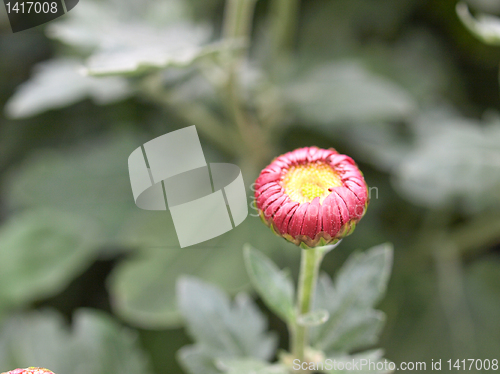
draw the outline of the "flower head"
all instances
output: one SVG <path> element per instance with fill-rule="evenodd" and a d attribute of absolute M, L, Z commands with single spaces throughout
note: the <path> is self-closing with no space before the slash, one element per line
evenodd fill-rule
<path fill-rule="evenodd" d="M 53 372 L 47 369 L 43 368 L 33 367 L 28 367 L 30 368 L 22 369 L 17 369 L 7 372 L 1 373 L 4 374 L 54 374 Z"/>
<path fill-rule="evenodd" d="M 304 248 L 335 243 L 353 232 L 357 222 L 364 216 L 368 203 L 368 189 L 363 176 L 356 164 L 349 156 L 339 154 L 333 149 L 322 149 L 315 147 L 306 147 L 289 152 L 277 158 L 261 172 L 255 183 L 255 195 L 256 205 L 263 220 L 275 233 Z"/>

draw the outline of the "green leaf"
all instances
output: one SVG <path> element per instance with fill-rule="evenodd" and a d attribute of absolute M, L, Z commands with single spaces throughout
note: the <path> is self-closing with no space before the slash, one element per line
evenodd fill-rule
<path fill-rule="evenodd" d="M 335 123 L 344 123 L 374 121 L 391 121 L 407 119 L 415 109 L 416 105 L 411 96 L 403 89 L 391 81 L 368 71 L 362 65 L 355 61 L 340 61 L 333 64 L 316 67 L 285 88 L 284 93 L 289 102 L 291 110 L 295 111 L 304 121 L 327 125 Z"/>
<path fill-rule="evenodd" d="M 462 22 L 474 35 L 485 43 L 495 45 L 500 45 L 500 18 L 485 14 L 481 14 L 474 18 L 469 11 L 468 7 L 464 2 L 459 2 L 456 7 L 457 14 Z"/>
<path fill-rule="evenodd" d="M 200 44 L 203 40 L 200 35 L 204 35 L 203 30 L 199 31 L 182 28 L 177 29 L 168 30 L 163 37 L 164 40 L 177 40 L 172 45 L 166 44 L 160 48 L 158 41 L 148 39 L 139 46 L 125 46 L 111 50 L 106 50 L 93 54 L 87 61 L 84 72 L 89 75 L 94 76 L 127 75 L 139 75 L 171 67 L 186 67 L 203 58 L 213 57 L 222 51 L 228 51 L 234 48 L 232 43 L 215 43 L 203 46 Z M 180 40 L 177 35 L 181 34 L 185 38 Z"/>
<path fill-rule="evenodd" d="M 254 358 L 265 360 L 273 356 L 276 345 L 276 336 L 266 332 L 267 321 L 249 296 L 243 293 L 237 295 L 233 305 L 230 301 L 229 297 L 220 289 L 195 278 L 184 277 L 179 280 L 177 290 L 179 307 L 183 314 L 188 332 L 196 342 L 214 357 L 245 358 Z"/>
<path fill-rule="evenodd" d="M 222 8 L 224 4 L 224 0 L 186 0 L 190 4 L 196 18 L 205 19 L 211 19 L 218 14 L 217 12 Z"/>
<path fill-rule="evenodd" d="M 180 349 L 177 356 L 183 364 L 188 373 L 199 374 L 219 374 L 223 373 L 232 374 L 289 374 L 288 368 L 280 364 L 273 364 L 260 360 L 246 358 L 242 359 L 215 359 L 211 356 L 199 346 L 187 346 Z"/>
<path fill-rule="evenodd" d="M 495 117 L 488 121 L 482 122 L 464 118 L 453 112 L 445 110 L 435 110 L 420 116 L 412 126 L 416 137 L 415 145 L 393 170 L 395 187 L 402 195 L 415 204 L 433 209 L 440 208 L 458 209 L 470 213 L 474 213 L 489 208 L 500 203 L 500 165 L 498 161 L 500 157 L 500 118 Z"/>
<path fill-rule="evenodd" d="M 128 133 L 121 133 L 95 140 L 90 144 L 82 144 L 66 151 L 42 150 L 32 154 L 16 169 L 11 172 L 6 180 L 3 197 L 11 209 L 40 208 L 50 208 L 55 207 L 59 210 L 84 217 L 98 225 L 109 241 L 114 241 L 124 225 L 130 220 L 136 220 L 134 214 L 140 211 L 134 204 L 127 167 L 127 160 L 131 152 L 142 144 L 143 135 Z"/>
<path fill-rule="evenodd" d="M 492 13 L 499 13 L 500 11 L 500 3 L 494 0 L 467 0 L 467 4 L 468 4 L 475 9 L 485 12 Z"/>
<path fill-rule="evenodd" d="M 221 372 L 216 365 L 216 360 L 211 354 L 204 346 L 200 345 L 189 345 L 181 348 L 177 353 L 177 358 L 179 362 L 186 372 L 190 374 L 220 374 Z"/>
<path fill-rule="evenodd" d="M 268 307 L 279 316 L 286 321 L 292 321 L 294 317 L 294 287 L 290 276 L 282 271 L 267 257 L 248 244 L 244 245 L 244 253 L 247 270 L 253 285 Z"/>
<path fill-rule="evenodd" d="M 327 353 L 336 352 L 346 352 L 371 345 L 376 342 L 385 319 L 383 313 L 377 311 L 372 308 L 385 293 L 390 273 L 392 261 L 392 246 L 385 244 L 373 248 L 363 253 L 352 254 L 339 272 L 333 284 L 327 275 L 321 275 L 316 296 L 316 308 L 328 310 L 330 316 L 329 320 L 319 328 L 312 331 L 312 341 L 314 347 Z"/>
<path fill-rule="evenodd" d="M 109 283 L 114 309 L 119 315 L 134 324 L 146 328 L 160 328 L 178 326 L 181 321 L 181 315 L 175 302 L 175 282 L 181 275 L 194 275 L 206 281 L 217 285 L 232 294 L 249 288 L 249 281 L 242 252 L 234 249 L 241 247 L 241 242 L 250 242 L 267 250 L 267 254 L 280 253 L 281 261 L 289 255 L 291 264 L 297 260 L 297 253 L 292 251 L 285 252 L 288 243 L 281 239 L 270 234 L 268 229 L 258 217 L 249 217 L 240 225 L 222 236 L 189 248 L 179 248 L 171 216 L 165 212 L 139 211 L 123 228 L 124 236 L 120 239 L 125 243 L 136 246 L 140 249 L 126 260 L 117 265 L 112 274 Z"/>
<path fill-rule="evenodd" d="M 262 249 L 266 254 L 280 253 L 280 260 L 295 264 L 298 253 L 290 249 L 285 241 L 269 233 L 269 229 L 255 216 L 249 217 L 240 225 L 226 234 L 191 248 L 180 250 L 170 212 L 141 210 L 134 204 L 127 167 L 127 160 L 131 152 L 144 142 L 144 135 L 125 132 L 95 140 L 91 145 L 85 143 L 66 151 L 38 151 L 29 157 L 5 179 L 3 199 L 9 204 L 8 209 L 36 209 L 57 206 L 59 211 L 83 217 L 100 228 L 106 248 L 139 248 L 132 256 L 117 264 L 112 273 L 109 284 L 114 311 L 131 323 L 148 328 L 171 327 L 180 323 L 180 315 L 175 303 L 175 280 L 182 274 L 192 274 L 218 285 L 233 294 L 249 286 L 242 251 L 234 249 L 247 242 Z"/>
<path fill-rule="evenodd" d="M 18 367 L 24 367 L 33 366 L 46 367 L 57 373 L 76 374 L 84 373 L 89 374 L 145 374 L 149 373 L 145 356 L 138 348 L 136 333 L 123 328 L 104 313 L 90 310 L 79 310 L 74 314 L 72 331 L 68 331 L 64 317 L 53 311 L 34 312 L 10 318 L 5 321 L 0 332 L 0 371 L 6 371 Z"/>
<path fill-rule="evenodd" d="M 63 290 L 69 283 L 89 266 L 95 259 L 99 242 L 98 230 L 94 225 L 76 216 L 54 211 L 44 210 L 25 212 L 6 222 L 0 230 L 0 302 L 2 307 L 9 307 L 18 306 L 54 295 Z"/>
<path fill-rule="evenodd" d="M 394 364 L 387 360 L 383 360 L 383 350 L 373 350 L 349 356 L 350 355 L 338 355 L 329 357 L 328 361 L 325 361 L 325 369 L 327 364 L 331 364 L 333 366 L 332 370 L 323 370 L 322 373 L 330 374 L 388 374 L 394 372 L 390 369 Z M 378 371 L 377 367 L 382 368 Z"/>
<path fill-rule="evenodd" d="M 149 36 L 155 28 L 159 31 L 166 27 L 186 22 L 189 14 L 184 1 L 180 0 L 144 0 L 140 5 L 136 2 L 128 0 L 117 1 L 107 0 L 100 1 L 88 0 L 78 5 L 78 11 L 69 13 L 64 17 L 47 25 L 46 32 L 48 36 L 71 46 L 82 52 L 89 52 L 101 48 L 112 48 L 122 44 L 133 43 L 141 33 L 146 32 Z M 127 41 L 132 35 L 133 38 Z"/>
<path fill-rule="evenodd" d="M 176 0 L 164 1 L 148 1 L 140 7 L 129 1 L 118 4 L 105 1 L 100 3 L 91 0 L 79 6 L 78 12 L 71 12 L 65 19 L 50 25 L 48 29 L 48 35 L 84 50 L 90 50 L 91 54 L 86 63 L 86 73 L 90 75 L 135 75 L 169 67 L 182 67 L 190 65 L 199 58 L 214 54 L 231 47 L 224 43 L 205 45 L 210 38 L 211 30 L 206 26 L 195 25 L 186 19 L 189 12 L 186 2 Z M 102 20 L 102 14 L 107 14 L 106 19 Z"/>
<path fill-rule="evenodd" d="M 485 210 L 500 204 L 500 169 L 498 160 L 500 156 L 500 116 L 496 113 L 490 113 L 481 121 L 465 118 L 449 107 L 443 106 L 421 113 L 410 125 L 412 140 L 402 137 L 398 128 L 392 124 L 374 124 L 362 126 L 352 126 L 349 131 L 351 142 L 364 156 L 366 161 L 376 164 L 379 168 L 391 173 L 393 186 L 400 194 L 415 205 L 432 209 L 455 210 L 469 214 Z"/>
<path fill-rule="evenodd" d="M 321 325 L 328 321 L 329 317 L 329 312 L 323 309 L 319 309 L 308 313 L 303 315 L 298 316 L 297 321 L 299 325 L 312 327 Z"/>
<path fill-rule="evenodd" d="M 500 285 L 498 281 L 498 277 L 500 270 L 500 261 L 498 256 L 490 255 L 481 258 L 469 266 L 465 275 L 465 292 L 468 300 L 466 304 L 470 306 L 471 316 L 474 320 L 475 330 L 477 339 L 474 343 L 475 349 L 485 358 L 492 354 L 500 349 L 500 341 L 496 338 L 500 333 L 500 322 L 498 318 L 500 311 Z"/>
<path fill-rule="evenodd" d="M 461 82 L 462 78 L 454 62 L 447 53 L 442 40 L 429 30 L 419 28 L 405 31 L 393 44 L 380 44 L 373 48 L 361 49 L 355 54 L 375 71 L 401 85 L 423 107 L 435 102 L 445 95 L 457 96 L 465 94 Z M 366 123 L 364 127 L 369 127 L 371 123 Z"/>
<path fill-rule="evenodd" d="M 370 123 L 370 124 L 351 126 L 348 131 L 350 142 L 353 146 L 360 154 L 359 158 L 374 165 L 379 169 L 390 173 L 395 169 L 408 154 L 410 146 L 407 141 L 403 140 L 397 129 L 397 125 L 390 123 Z"/>
<path fill-rule="evenodd" d="M 407 285 L 400 285 L 401 289 L 394 298 L 401 299 L 401 291 L 405 292 L 404 300 L 400 301 L 400 310 L 404 311 L 412 304 L 412 313 L 403 313 L 399 318 L 398 326 L 407 326 L 404 332 L 397 338 L 397 333 L 384 344 L 391 353 L 391 357 L 397 357 L 404 361 L 405 354 L 411 351 L 414 358 L 427 363 L 427 370 L 432 359 L 457 356 L 457 351 L 464 357 L 474 357 L 478 359 L 490 359 L 497 356 L 500 349 L 500 318 L 500 284 L 499 280 L 500 268 L 500 260 L 494 251 L 489 254 L 485 253 L 469 263 L 463 265 L 460 279 L 448 272 L 457 265 L 453 259 L 443 259 L 440 277 L 446 284 L 436 288 L 435 269 L 419 270 L 408 279 L 408 270 L 402 270 L 400 276 L 401 281 L 410 280 Z M 429 346 L 428 341 L 436 342 Z M 450 293 L 450 289 L 457 293 Z"/>
<path fill-rule="evenodd" d="M 267 322 L 252 300 L 248 295 L 241 293 L 236 296 L 234 303 L 231 303 L 227 295 L 218 288 L 194 278 L 182 277 L 177 284 L 177 294 L 179 307 L 183 313 L 188 331 L 195 341 L 195 345 L 183 347 L 178 353 L 178 359 L 186 371 L 191 374 L 216 374 L 230 370 L 230 372 L 239 373 L 233 366 L 240 367 L 240 360 L 246 364 L 250 362 L 262 365 L 262 361 L 273 357 L 276 346 L 276 336 L 266 332 Z M 274 372 L 263 371 L 262 374 L 270 374 Z"/>
<path fill-rule="evenodd" d="M 399 36 L 409 30 L 395 34 L 411 22 L 411 17 L 422 4 L 417 0 L 398 1 L 394 0 L 379 0 L 375 2 L 368 2 L 364 0 L 337 0 L 324 2 L 308 2 L 307 9 L 301 12 L 301 23 L 300 32 L 297 39 L 298 56 L 308 60 L 312 58 L 333 59 L 346 55 L 351 56 L 354 52 L 363 51 L 375 48 L 384 42 L 392 47 L 396 35 Z M 378 42 L 370 42 L 366 41 L 366 35 L 379 38 Z M 366 34 L 360 32 L 362 29 Z"/>
<path fill-rule="evenodd" d="M 141 249 L 129 259 L 120 263 L 113 272 L 109 280 L 110 290 L 112 297 L 114 310 L 124 318 L 142 327 L 151 328 L 178 326 L 181 321 L 181 316 L 175 302 L 175 283 L 178 277 L 184 275 L 196 275 L 222 286 L 233 293 L 245 287 L 248 283 L 240 252 L 227 247 L 209 248 L 186 248 L 180 249 L 178 247 Z M 171 234 L 175 239 L 175 232 Z"/>
<path fill-rule="evenodd" d="M 83 66 L 81 61 L 68 58 L 61 58 L 47 61 L 36 66 L 32 78 L 18 87 L 15 93 L 7 103 L 5 108 L 7 116 L 14 118 L 23 118 L 30 117 L 51 109 L 57 109 L 65 107 L 90 97 L 97 104 L 106 104 L 122 100 L 130 95 L 131 91 L 126 80 L 116 77 L 108 77 L 104 79 L 99 79 L 83 75 L 80 71 Z"/>
<path fill-rule="evenodd" d="M 273 365 L 262 361 L 250 359 L 241 359 L 239 360 L 218 360 L 217 365 L 223 373 L 232 374 L 289 374 L 288 369 L 284 366 L 280 364 L 275 364 Z"/>
<path fill-rule="evenodd" d="M 0 28 L 4 29 L 4 30 L 9 27 L 10 27 L 9 19 L 7 13 L 2 12 L 1 14 L 0 12 Z"/>

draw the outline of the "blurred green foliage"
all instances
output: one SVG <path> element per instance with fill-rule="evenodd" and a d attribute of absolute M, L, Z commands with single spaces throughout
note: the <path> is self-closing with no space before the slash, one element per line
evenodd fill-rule
<path fill-rule="evenodd" d="M 200 337 L 179 328 L 184 320 L 194 323 L 186 311 L 177 307 L 175 283 L 183 275 L 197 276 L 232 294 L 251 291 L 241 247 L 248 242 L 297 276 L 298 250 L 271 234 L 254 214 L 229 234 L 180 251 L 169 215 L 136 209 L 131 195 L 126 160 L 131 151 L 151 138 L 195 123 L 209 161 L 235 162 L 242 168 L 250 203 L 251 184 L 260 169 L 278 154 L 300 146 L 334 147 L 357 160 L 372 190 L 370 209 L 354 234 L 326 258 L 322 268 L 331 275 L 355 248 L 368 248 L 386 241 L 394 243 L 394 268 L 387 295 L 379 307 L 388 316 L 379 345 L 393 362 L 498 357 L 500 329 L 500 132 L 498 67 L 500 60 L 498 44 L 499 4 L 490 0 L 468 0 L 470 13 L 454 0 L 309 0 L 298 3 L 297 13 L 280 0 L 257 0 L 250 44 L 235 30 L 223 24 L 225 4 L 222 0 L 145 0 L 85 0 L 62 19 L 32 30 L 10 35 L 4 14 L 0 13 L 0 296 L 0 371 L 40 363 L 59 373 L 121 373 L 182 373 L 174 353 L 192 337 L 198 350 Z M 286 347 L 287 328 L 266 310 L 271 329 L 278 331 L 280 348 Z M 364 310 L 372 319 L 375 332 L 380 315 L 372 309 L 375 300 Z M 322 280 L 325 291 L 331 290 L 331 281 Z M 105 275 L 97 270 L 106 263 Z M 321 306 L 332 313 L 333 305 Z M 254 303 L 245 296 L 241 303 Z"/>

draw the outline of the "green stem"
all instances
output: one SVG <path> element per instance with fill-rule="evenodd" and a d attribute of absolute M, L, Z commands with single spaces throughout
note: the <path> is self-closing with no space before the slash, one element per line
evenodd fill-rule
<path fill-rule="evenodd" d="M 461 357 L 468 353 L 471 354 L 475 352 L 475 342 L 474 325 L 464 292 L 464 281 L 462 261 L 457 247 L 443 235 L 442 240 L 436 240 L 434 244 L 434 254 L 437 276 L 437 280 L 439 295 L 443 310 L 447 317 L 453 350 L 456 357 Z"/>
<path fill-rule="evenodd" d="M 298 15 L 300 4 L 300 0 L 273 0 L 271 4 L 271 41 L 272 45 L 271 62 L 276 63 L 276 59 L 282 60 L 284 59 L 288 59 L 294 43 L 296 34 Z"/>
<path fill-rule="evenodd" d="M 323 247 L 309 249 L 302 249 L 301 265 L 299 278 L 297 304 L 296 309 L 297 317 L 309 313 L 311 310 L 317 282 L 320 265 L 325 253 Z M 305 355 L 305 349 L 308 344 L 308 334 L 307 327 L 299 324 L 295 321 L 292 331 L 292 353 L 295 359 L 299 359 L 300 361 L 304 361 Z"/>
<path fill-rule="evenodd" d="M 176 99 L 174 92 L 166 91 L 163 86 L 161 77 L 157 74 L 144 79 L 140 88 L 143 94 L 151 100 L 174 112 L 181 118 L 191 125 L 195 125 L 200 131 L 204 133 L 211 142 L 216 145 L 223 151 L 232 156 L 241 156 L 242 152 L 238 145 L 238 133 L 231 128 L 227 126 L 211 111 L 203 104 L 195 102 L 187 102 Z"/>
<path fill-rule="evenodd" d="M 232 55 L 227 58 L 225 66 L 226 80 L 224 86 L 221 87 L 223 91 L 224 102 L 226 106 L 228 115 L 235 124 L 240 136 L 241 150 L 250 157 L 254 166 L 260 166 L 263 160 L 269 158 L 267 152 L 268 148 L 267 135 L 258 124 L 251 114 L 245 107 L 242 95 L 243 91 L 241 83 L 239 79 L 240 75 L 240 71 L 244 63 L 250 42 L 253 16 L 256 0 L 226 0 L 226 5 L 223 26 L 223 39 L 227 41 L 239 40 L 243 42 L 245 48 L 237 49 Z"/>
<path fill-rule="evenodd" d="M 477 254 L 480 249 L 487 248 L 497 243 L 500 238 L 500 216 L 499 212 L 493 211 L 479 215 L 469 220 L 464 224 L 459 225 L 451 230 L 448 236 L 454 242 L 462 256 L 465 255 Z"/>
<path fill-rule="evenodd" d="M 250 38 L 254 9 L 256 0 L 226 0 L 226 5 L 223 28 L 223 39 L 243 39 L 246 44 Z"/>
<path fill-rule="evenodd" d="M 180 117 L 188 123 L 195 125 L 211 142 L 217 146 L 224 152 L 231 156 L 242 156 L 242 150 L 237 145 L 239 141 L 239 137 L 237 133 L 235 133 L 231 127 L 223 125 L 219 119 L 206 107 L 202 104 L 191 102 L 192 103 L 184 104 L 170 105 L 173 111 Z"/>

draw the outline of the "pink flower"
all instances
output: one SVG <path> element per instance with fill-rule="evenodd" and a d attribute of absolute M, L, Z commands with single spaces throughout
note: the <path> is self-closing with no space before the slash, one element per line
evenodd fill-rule
<path fill-rule="evenodd" d="M 289 152 L 277 158 L 261 172 L 255 183 L 255 194 L 256 206 L 262 219 L 278 235 L 304 248 L 333 244 L 353 232 L 357 223 L 364 215 L 369 202 L 368 191 L 363 175 L 351 157 L 339 154 L 333 149 L 322 149 L 315 147 L 306 147 Z"/>
<path fill-rule="evenodd" d="M 22 369 L 17 369 L 7 372 L 1 373 L 4 374 L 54 374 L 53 372 L 47 369 L 43 368 L 33 367 L 28 367 L 30 368 Z"/>

